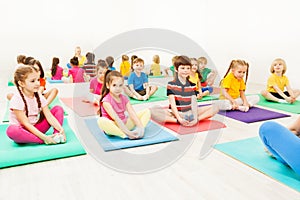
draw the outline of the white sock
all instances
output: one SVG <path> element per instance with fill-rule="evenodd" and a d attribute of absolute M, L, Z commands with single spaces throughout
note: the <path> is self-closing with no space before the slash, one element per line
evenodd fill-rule
<path fill-rule="evenodd" d="M 244 106 L 239 106 L 238 109 L 239 110 L 243 112 L 244 112 L 248 109 Z"/>
<path fill-rule="evenodd" d="M 279 99 L 278 103 L 289 103 L 287 101 L 283 99 Z"/>

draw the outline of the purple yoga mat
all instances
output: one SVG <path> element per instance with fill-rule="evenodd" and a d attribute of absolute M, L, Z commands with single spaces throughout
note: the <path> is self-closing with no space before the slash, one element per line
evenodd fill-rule
<path fill-rule="evenodd" d="M 285 114 L 272 111 L 256 107 L 251 107 L 248 112 L 243 112 L 234 110 L 226 111 L 221 111 L 217 114 L 220 114 L 233 119 L 247 123 L 251 123 L 261 121 L 273 119 L 286 117 L 290 117 L 290 115 Z"/>

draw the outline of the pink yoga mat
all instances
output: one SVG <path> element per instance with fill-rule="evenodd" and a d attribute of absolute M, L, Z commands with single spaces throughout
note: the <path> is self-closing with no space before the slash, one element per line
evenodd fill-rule
<path fill-rule="evenodd" d="M 95 105 L 92 103 L 82 102 L 87 99 L 83 97 L 77 97 L 75 98 L 60 98 L 63 103 L 70 108 L 77 114 L 82 117 L 90 116 L 94 116 L 97 115 L 98 109 L 99 111 L 99 106 Z"/>
<path fill-rule="evenodd" d="M 195 133 L 200 132 L 217 129 L 225 128 L 227 126 L 221 122 L 215 120 L 211 120 L 207 119 L 208 120 L 203 120 L 199 122 L 196 126 L 190 127 L 181 126 L 180 124 L 176 123 L 167 123 L 163 124 L 163 126 L 174 131 L 175 132 L 181 135 Z"/>

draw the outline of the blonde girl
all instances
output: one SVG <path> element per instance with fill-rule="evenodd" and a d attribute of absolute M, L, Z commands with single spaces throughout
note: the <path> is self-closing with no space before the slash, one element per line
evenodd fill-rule
<path fill-rule="evenodd" d="M 104 79 L 104 83 L 101 94 L 102 96 L 100 100 L 100 117 L 98 121 L 98 125 L 106 134 L 111 135 L 117 136 L 123 138 L 136 139 L 144 137 L 144 130 L 150 119 L 151 114 L 149 109 L 142 110 L 138 113 L 135 112 L 126 96 L 122 94 L 124 86 L 124 80 L 122 75 L 117 71 L 113 71 L 107 70 Z M 127 112 L 128 116 L 124 113 Z"/>
<path fill-rule="evenodd" d="M 40 143 L 51 144 L 64 143 L 66 140 L 66 136 L 62 127 L 64 115 L 63 109 L 59 106 L 54 106 L 50 111 L 47 105 L 47 102 L 44 96 L 39 93 L 40 80 L 40 71 L 34 66 L 23 65 L 17 69 L 14 75 L 14 81 L 19 93 L 14 94 L 10 102 L 9 111 L 10 109 L 9 118 L 10 124 L 6 131 L 8 137 L 17 143 Z M 44 135 L 52 125 L 54 131 L 52 135 Z"/>
<path fill-rule="evenodd" d="M 246 97 L 245 94 L 246 84 L 248 76 L 249 64 L 243 60 L 232 60 L 228 69 L 221 83 L 221 93 L 220 98 L 221 100 L 216 102 L 221 110 L 238 110 L 246 112 L 259 101 L 259 96 L 255 95 Z M 245 74 L 246 75 L 245 82 L 244 79 Z"/>
<path fill-rule="evenodd" d="M 130 75 L 131 67 L 129 60 L 129 57 L 126 55 L 122 55 L 122 61 L 120 65 L 120 72 L 122 75 L 123 76 L 128 77 Z"/>
<path fill-rule="evenodd" d="M 154 55 L 153 58 L 153 64 L 151 64 L 150 69 L 150 75 L 155 76 L 160 76 L 161 74 L 160 59 L 159 55 Z"/>
<path fill-rule="evenodd" d="M 267 84 L 267 90 L 263 90 L 261 93 L 263 97 L 270 101 L 272 101 L 280 103 L 294 103 L 299 95 L 300 95 L 300 90 L 293 90 L 290 85 L 289 82 L 288 78 L 284 75 L 287 69 L 286 64 L 284 60 L 280 58 L 276 58 L 272 63 L 270 68 L 270 72 L 273 74 L 269 77 Z M 285 87 L 287 91 L 284 91 Z"/>
<path fill-rule="evenodd" d="M 201 99 L 201 98 L 210 94 L 210 92 L 208 90 L 202 91 L 201 82 L 202 77 L 198 69 L 198 63 L 196 58 L 191 58 L 191 65 L 192 65 L 190 74 L 189 79 L 192 83 L 196 84 L 197 95 L 197 99 Z"/>

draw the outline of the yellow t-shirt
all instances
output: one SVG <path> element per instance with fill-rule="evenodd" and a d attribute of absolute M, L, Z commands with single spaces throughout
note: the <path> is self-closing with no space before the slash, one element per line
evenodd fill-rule
<path fill-rule="evenodd" d="M 79 59 L 79 67 L 83 67 L 84 64 L 86 60 L 86 58 L 87 57 L 83 56 Z"/>
<path fill-rule="evenodd" d="M 274 74 L 272 74 L 269 78 L 267 82 L 267 91 L 272 92 L 273 92 L 277 93 L 275 89 L 272 87 L 275 85 L 277 85 L 281 91 L 284 91 L 285 85 L 286 87 L 289 83 L 289 82 L 288 78 L 284 75 L 280 76 L 278 76 Z"/>
<path fill-rule="evenodd" d="M 131 68 L 129 61 L 123 61 L 125 62 L 121 62 L 120 67 L 120 72 L 122 75 L 123 76 L 129 76 L 130 74 L 130 66 Z"/>
<path fill-rule="evenodd" d="M 155 63 L 153 63 L 150 68 L 150 69 L 153 74 L 153 76 L 160 76 L 161 74 L 160 65 Z"/>
<path fill-rule="evenodd" d="M 245 83 L 243 79 L 239 80 L 238 79 L 234 77 L 234 75 L 230 72 L 223 80 L 221 86 L 221 88 L 225 88 L 228 89 L 228 94 L 234 99 L 238 98 L 240 95 L 240 91 L 244 91 L 246 88 L 246 87 Z M 220 99 L 225 99 L 224 95 L 222 93 L 222 89 L 221 92 Z"/>
<path fill-rule="evenodd" d="M 194 77 L 190 76 L 189 77 L 189 81 L 195 84 L 196 84 L 196 89 L 198 92 L 199 87 L 198 82 L 199 84 L 199 80 L 198 73 L 196 73 Z"/>

